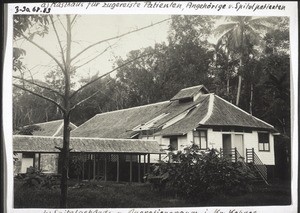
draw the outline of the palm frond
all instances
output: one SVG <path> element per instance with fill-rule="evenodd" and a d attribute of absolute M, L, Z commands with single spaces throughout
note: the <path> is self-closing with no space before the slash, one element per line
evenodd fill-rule
<path fill-rule="evenodd" d="M 228 46 L 227 47 L 227 48 L 231 48 L 233 45 L 233 40 L 235 39 L 232 39 L 232 35 L 234 30 L 236 30 L 234 29 L 236 28 L 232 29 L 223 34 L 218 40 L 218 45 Z"/>
<path fill-rule="evenodd" d="M 229 23 L 225 24 L 222 24 L 217 27 L 214 31 L 215 36 L 221 36 L 219 35 L 224 34 L 235 27 L 237 23 Z"/>
<path fill-rule="evenodd" d="M 251 28 L 256 31 L 259 31 L 260 33 L 264 33 L 262 32 L 267 31 L 271 29 L 271 28 L 263 24 L 255 23 L 256 24 L 251 24 Z"/>
<path fill-rule="evenodd" d="M 251 16 L 244 16 L 244 22 L 249 22 L 254 19 L 253 18 L 252 16 Z"/>
<path fill-rule="evenodd" d="M 237 29 L 233 30 L 232 35 L 232 40 L 234 43 L 235 48 L 236 48 L 240 47 L 242 40 L 241 42 L 242 37 L 242 33 L 240 28 L 235 28 Z"/>
<path fill-rule="evenodd" d="M 256 41 L 261 38 L 260 33 L 259 33 L 252 28 L 252 26 L 246 25 L 245 26 L 245 30 L 246 30 L 248 35 L 250 38 L 250 40 L 255 41 Z"/>
<path fill-rule="evenodd" d="M 240 23 L 241 22 L 247 17 L 245 16 L 232 16 L 234 17 L 230 17 L 230 19 L 231 21 Z"/>
<path fill-rule="evenodd" d="M 279 22 L 279 18 L 277 17 L 257 17 L 259 18 L 254 18 L 249 21 L 249 24 L 262 24 L 268 26 L 277 24 Z"/>

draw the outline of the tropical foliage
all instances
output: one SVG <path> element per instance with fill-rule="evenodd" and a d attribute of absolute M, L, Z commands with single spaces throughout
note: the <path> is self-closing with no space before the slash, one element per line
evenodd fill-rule
<path fill-rule="evenodd" d="M 164 185 L 168 190 L 173 189 L 176 194 L 184 198 L 205 200 L 217 194 L 228 193 L 234 195 L 238 195 L 243 192 L 252 191 L 251 181 L 255 179 L 255 176 L 247 166 L 241 162 L 233 163 L 228 160 L 228 159 L 220 157 L 218 152 L 213 149 L 204 151 L 199 149 L 198 145 L 193 145 L 190 147 L 186 148 L 183 152 L 179 151 L 171 156 L 173 163 L 168 163 L 162 162 L 155 165 L 151 174 L 147 176 L 150 181 L 155 178 L 159 178 Z"/>

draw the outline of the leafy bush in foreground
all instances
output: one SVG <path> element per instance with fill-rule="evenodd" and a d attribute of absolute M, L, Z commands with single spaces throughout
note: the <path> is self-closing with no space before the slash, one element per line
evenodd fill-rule
<path fill-rule="evenodd" d="M 225 193 L 234 195 L 238 195 L 242 192 L 247 192 L 252 190 L 251 182 L 255 177 L 252 171 L 242 162 L 233 163 L 226 159 L 219 156 L 219 153 L 214 149 L 204 151 L 199 149 L 195 144 L 187 148 L 182 152 L 180 151 L 176 154 L 171 154 L 174 163 L 169 163 L 162 162 L 153 166 L 152 173 L 148 175 L 149 183 L 153 179 L 160 179 L 159 184 L 155 186 L 163 188 L 165 187 L 170 190 L 175 190 L 176 194 L 182 197 L 192 199 L 207 199 L 217 194 L 221 194 Z"/>
<path fill-rule="evenodd" d="M 53 188 L 56 184 L 57 186 L 57 178 L 50 174 L 44 174 L 41 170 L 37 170 L 39 169 L 33 167 L 29 167 L 27 173 L 25 174 L 24 181 L 24 185 L 27 186 L 37 188 Z"/>

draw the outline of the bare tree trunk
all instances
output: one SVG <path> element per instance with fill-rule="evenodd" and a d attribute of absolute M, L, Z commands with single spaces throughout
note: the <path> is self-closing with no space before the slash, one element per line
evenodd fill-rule
<path fill-rule="evenodd" d="M 230 49 L 226 48 L 226 53 L 225 51 L 226 55 L 226 74 L 227 80 L 226 87 L 227 97 L 229 100 L 230 91 L 229 87 L 230 85 L 230 81 L 229 66 L 229 50 Z"/>
<path fill-rule="evenodd" d="M 65 84 L 64 105 L 65 110 L 64 113 L 64 122 L 63 143 L 63 147 L 61 151 L 62 153 L 62 169 L 61 186 L 61 190 L 60 207 L 63 208 L 67 208 L 68 186 L 68 176 L 69 158 L 70 148 L 69 150 L 70 136 L 70 126 L 69 128 L 70 120 L 70 108 L 71 110 L 70 101 L 70 72 L 71 68 L 70 66 L 71 60 L 70 62 L 71 50 L 71 26 L 70 15 L 67 15 L 67 41 L 66 58 L 64 74 L 65 80 Z"/>
<path fill-rule="evenodd" d="M 229 99 L 230 92 L 230 88 L 229 90 L 230 86 L 229 76 L 227 76 L 227 80 L 226 87 L 227 96 Z"/>
<path fill-rule="evenodd" d="M 253 111 L 252 113 L 253 108 L 252 110 L 253 106 L 253 83 L 251 83 L 250 94 L 249 110 L 249 111 L 252 116 Z"/>
<path fill-rule="evenodd" d="M 31 81 L 24 79 L 24 75 L 22 78 L 14 77 L 16 79 L 22 80 L 23 85 L 13 84 L 13 86 L 48 101 L 53 104 L 61 110 L 63 116 L 64 122 L 63 143 L 63 147 L 57 147 L 61 152 L 61 169 L 62 167 L 61 187 L 60 185 L 61 190 L 60 207 L 65 209 L 67 206 L 68 188 L 68 169 L 69 165 L 70 145 L 70 114 L 73 109 L 95 95 L 97 92 L 93 94 L 71 106 L 71 99 L 80 91 L 86 87 L 124 66 L 135 61 L 140 58 L 147 56 L 147 55 L 143 55 L 127 62 L 119 66 L 89 82 L 84 85 L 71 94 L 70 87 L 70 75 L 71 65 L 72 61 L 91 48 L 102 43 L 107 42 L 111 40 L 117 39 L 132 33 L 137 32 L 141 30 L 149 28 L 153 26 L 169 20 L 169 18 L 142 28 L 136 29 L 120 35 L 96 42 L 83 49 L 72 58 L 71 57 L 71 51 L 72 37 L 71 26 L 74 21 L 76 17 L 76 15 L 71 22 L 70 15 L 66 15 L 67 24 L 65 30 L 67 35 L 66 44 L 66 50 L 64 50 L 62 45 L 53 20 L 52 17 L 50 17 L 52 25 L 58 41 L 61 51 L 62 63 L 52 54 L 46 49 L 41 46 L 25 35 L 22 30 L 16 29 L 24 39 L 42 51 L 51 58 L 52 58 L 59 67 L 64 75 L 64 89 L 65 87 L 64 94 L 62 94 L 54 89 L 49 88 Z M 62 103 L 47 96 L 26 88 L 25 82 L 40 88 L 46 89 L 54 93 L 59 95 L 62 99 Z M 31 120 L 32 114 L 30 117 L 30 111 L 26 113 L 31 124 Z M 25 116 L 23 122 L 25 122 L 27 116 Z M 87 61 L 89 62 L 95 59 L 96 57 L 92 58 L 94 59 Z M 85 63 L 79 66 L 87 65 Z M 148 55 L 152 55 L 152 53 L 148 54 Z"/>
<path fill-rule="evenodd" d="M 243 62 L 242 57 L 244 56 L 241 56 L 239 64 L 238 84 L 237 92 L 236 101 L 236 106 L 239 106 L 240 97 L 241 93 L 242 77 L 241 74 L 242 76 L 242 71 L 241 73 L 243 66 Z"/>
<path fill-rule="evenodd" d="M 239 75 L 238 80 L 238 88 L 236 100 L 236 106 L 240 105 L 239 104 L 240 97 L 241 91 L 242 77 L 243 76 Z"/>
<path fill-rule="evenodd" d="M 63 147 L 61 151 L 62 155 L 62 167 L 61 186 L 60 184 L 61 191 L 60 206 L 61 208 L 65 208 L 67 207 L 68 187 L 68 178 L 67 180 L 69 161 L 69 152 L 70 132 L 70 127 L 69 129 L 70 118 L 69 114 L 64 116 L 64 124 L 63 143 Z"/>

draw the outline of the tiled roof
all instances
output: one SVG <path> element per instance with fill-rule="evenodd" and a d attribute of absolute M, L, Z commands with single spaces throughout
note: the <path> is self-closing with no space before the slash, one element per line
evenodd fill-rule
<path fill-rule="evenodd" d="M 57 120 L 46 122 L 34 124 L 33 125 L 40 127 L 40 130 L 35 131 L 34 130 L 33 135 L 38 136 L 61 136 L 63 132 L 63 120 L 61 119 L 59 120 Z M 70 123 L 71 128 L 74 129 L 77 127 L 72 123 Z M 24 126 L 26 127 L 30 126 L 28 125 L 29 126 Z"/>
<path fill-rule="evenodd" d="M 95 115 L 95 116 L 71 132 L 71 137 L 85 137 L 108 138 L 130 138 L 135 132 L 131 130 L 141 124 L 145 123 L 163 113 L 163 109 L 165 109 L 171 102 L 167 101 L 133 108 L 114 111 L 109 112 Z"/>
<path fill-rule="evenodd" d="M 71 152 L 77 152 L 100 153 L 132 153 L 157 154 L 164 153 L 156 141 L 133 139 L 114 139 L 92 138 L 70 138 L 70 144 Z M 52 153 L 56 153 L 60 152 L 56 147 L 62 147 L 63 142 L 62 137 L 52 137 L 32 136 L 15 135 L 13 138 L 13 152 L 31 152 Z"/>
<path fill-rule="evenodd" d="M 187 102 L 169 101 L 121 110 L 100 114 L 97 115 L 71 132 L 71 137 L 85 137 L 108 138 L 130 138 L 138 133 L 139 127 L 143 127 L 143 123 L 150 130 L 155 130 L 155 135 L 169 136 L 170 135 L 183 135 L 192 130 L 202 125 L 205 126 L 232 126 L 256 128 L 270 130 L 274 130 L 273 126 L 253 116 L 221 98 L 213 93 L 208 94 L 201 94 L 196 100 Z M 193 95 L 195 91 L 199 91 L 204 86 L 200 85 L 195 87 L 188 88 L 185 90 L 190 92 L 188 93 Z M 178 95 L 179 98 L 184 96 Z"/>
<path fill-rule="evenodd" d="M 265 122 L 246 112 L 234 105 L 216 95 L 214 95 L 214 100 L 212 112 L 211 116 L 202 124 L 213 126 L 211 125 L 222 126 L 234 126 L 247 127 L 254 128 L 271 129 L 275 130 L 273 126 Z"/>

